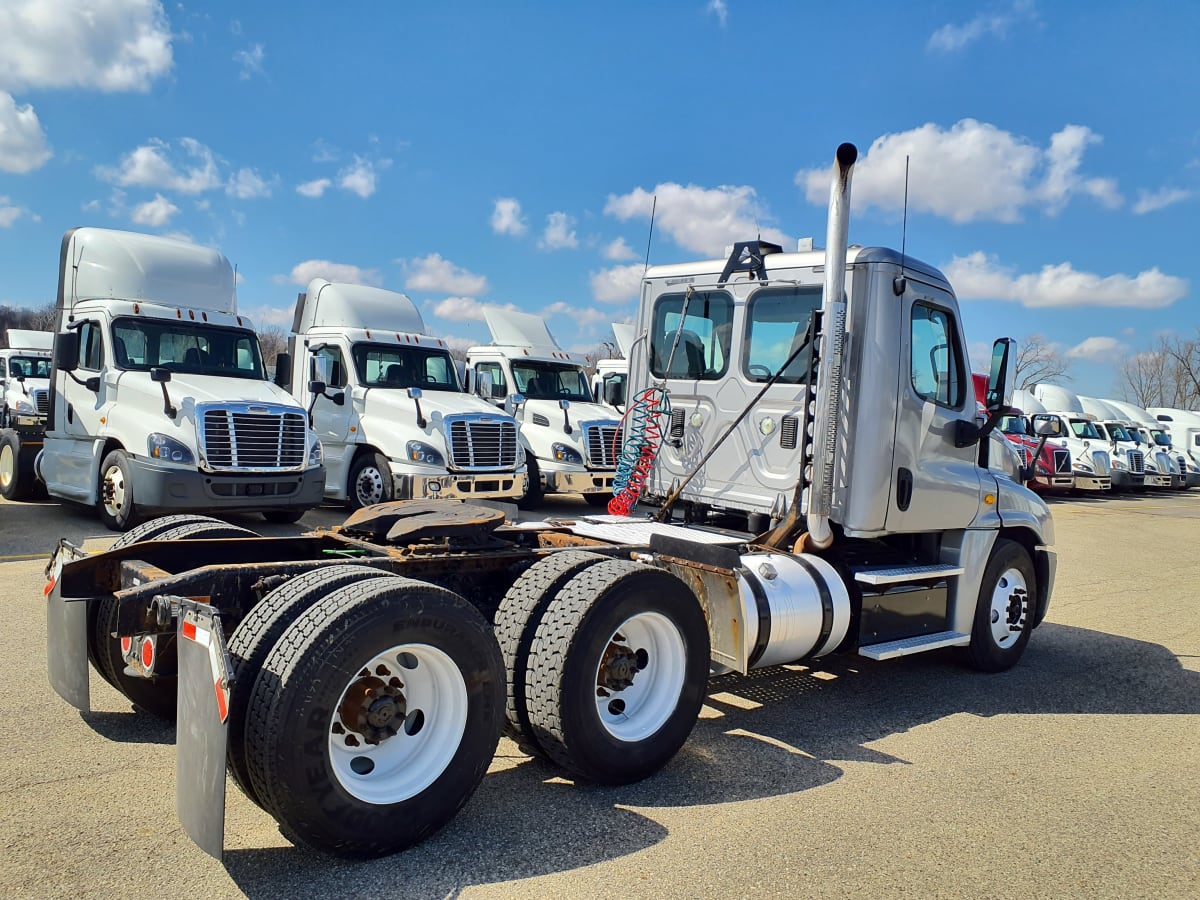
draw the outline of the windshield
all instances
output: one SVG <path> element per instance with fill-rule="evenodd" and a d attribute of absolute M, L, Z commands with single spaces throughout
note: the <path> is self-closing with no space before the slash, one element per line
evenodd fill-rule
<path fill-rule="evenodd" d="M 432 348 L 359 343 L 353 346 L 353 358 L 360 382 L 364 387 L 402 389 L 412 387 L 433 391 L 462 392 L 452 358 L 447 350 Z"/>
<path fill-rule="evenodd" d="M 1169 436 L 1165 432 L 1154 430 L 1151 434 L 1156 445 L 1166 447 L 1170 447 L 1172 442 Z"/>
<path fill-rule="evenodd" d="M 1029 435 L 1028 425 L 1024 416 L 1004 416 L 1000 418 L 999 426 L 1002 432 L 1013 435 Z"/>
<path fill-rule="evenodd" d="M 1108 433 L 1111 440 L 1122 442 L 1130 442 L 1134 441 L 1121 425 L 1109 424 L 1107 426 Z"/>
<path fill-rule="evenodd" d="M 565 399 L 574 401 L 589 402 L 591 398 L 583 368 L 571 364 L 544 362 L 529 360 L 514 360 L 511 365 L 516 390 L 525 395 L 527 399 Z"/>
<path fill-rule="evenodd" d="M 1069 422 L 1072 432 L 1076 437 L 1084 439 L 1102 439 L 1101 434 L 1097 431 L 1096 427 L 1090 420 L 1084 419 L 1071 419 Z"/>
<path fill-rule="evenodd" d="M 154 319 L 118 319 L 113 324 L 114 362 L 119 369 L 145 372 L 155 367 L 164 367 L 175 373 L 198 374 L 264 380 L 265 376 L 257 335 L 249 330 Z"/>
<path fill-rule="evenodd" d="M 49 378 L 50 359 L 42 357 L 22 356 L 15 355 L 9 358 L 8 369 L 8 375 L 14 378 L 20 377 L 33 378 Z"/>

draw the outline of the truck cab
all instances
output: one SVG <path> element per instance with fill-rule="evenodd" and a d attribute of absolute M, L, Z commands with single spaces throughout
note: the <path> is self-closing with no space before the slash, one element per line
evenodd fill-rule
<path fill-rule="evenodd" d="M 53 333 L 20 329 L 8 329 L 6 333 L 8 347 L 0 350 L 0 428 L 6 428 L 16 423 L 18 419 L 32 419 L 44 423 L 49 406 L 50 365 Z"/>
<path fill-rule="evenodd" d="M 578 492 L 592 506 L 605 506 L 612 496 L 616 457 L 619 447 L 620 421 L 613 408 L 594 402 L 585 369 L 591 359 L 561 350 L 540 316 L 490 307 L 483 312 L 494 342 L 467 350 L 467 369 L 470 389 L 486 401 L 512 412 L 520 424 L 520 436 L 529 468 L 527 488 L 520 504 L 526 507 L 535 506 L 546 492 Z"/>
<path fill-rule="evenodd" d="M 268 381 L 252 321 L 237 312 L 233 267 L 219 251 L 168 238 L 96 228 L 78 228 L 66 233 L 62 246 L 47 432 L 36 468 L 50 495 L 95 507 L 108 528 L 124 531 L 150 512 L 187 510 L 256 511 L 273 521 L 294 521 L 321 502 L 325 481 L 321 446 L 295 399 Z"/>
<path fill-rule="evenodd" d="M 314 427 L 325 449 L 326 498 L 345 502 L 352 509 L 397 499 L 486 499 L 515 500 L 525 493 L 527 468 L 513 417 L 464 391 L 446 342 L 427 334 L 419 311 L 407 296 L 378 288 L 314 279 L 298 298 L 288 357 L 279 368 L 287 370 L 287 387 L 311 412 Z"/>
<path fill-rule="evenodd" d="M 1172 451 L 1177 457 L 1188 488 L 1200 485 L 1200 413 L 1179 409 L 1158 407 L 1147 409 L 1147 412 L 1167 435 Z"/>

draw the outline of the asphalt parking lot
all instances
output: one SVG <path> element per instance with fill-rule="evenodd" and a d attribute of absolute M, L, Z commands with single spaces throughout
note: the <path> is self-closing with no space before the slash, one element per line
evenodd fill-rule
<path fill-rule="evenodd" d="M 59 536 L 100 549 L 112 540 L 90 513 L 50 504 L 0 503 L 0 754 L 0 895 L 15 897 L 189 896 L 194 897 L 723 897 L 746 896 L 1193 897 L 1200 882 L 1200 553 L 1200 490 L 1187 493 L 1053 501 L 1060 569 L 1050 612 L 1016 669 L 996 676 L 971 672 L 946 651 L 879 663 L 851 657 L 718 680 L 687 746 L 663 772 L 640 784 L 615 789 L 573 785 L 505 740 L 478 792 L 445 831 L 406 853 L 369 863 L 346 863 L 292 848 L 269 818 L 229 784 L 225 860 L 219 863 L 194 847 L 175 820 L 173 728 L 138 714 L 98 677 L 92 677 L 93 713 L 80 714 L 61 701 L 46 684 L 42 566 Z M 311 512 L 299 526 L 269 526 L 249 516 L 235 520 L 264 533 L 286 533 L 341 521 L 341 510 Z M 556 497 L 549 512 L 584 513 L 587 506 Z"/>

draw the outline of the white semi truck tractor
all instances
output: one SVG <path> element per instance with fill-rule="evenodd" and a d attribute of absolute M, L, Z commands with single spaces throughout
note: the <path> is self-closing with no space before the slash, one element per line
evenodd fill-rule
<path fill-rule="evenodd" d="M 1173 450 L 1181 456 L 1186 474 L 1185 480 L 1188 487 L 1200 485 L 1200 413 L 1177 408 L 1151 407 L 1146 410 L 1167 434 Z"/>
<path fill-rule="evenodd" d="M 305 411 L 289 394 L 267 380 L 258 339 L 250 320 L 238 312 L 232 266 L 219 251 L 168 238 L 97 228 L 79 228 L 67 232 L 62 242 L 47 432 L 35 467 L 51 496 L 94 507 L 107 527 L 123 532 L 151 513 L 192 511 L 259 512 L 270 521 L 293 522 L 322 501 L 325 480 L 320 443 L 308 425 Z"/>
<path fill-rule="evenodd" d="M 1128 401 L 1105 398 L 1100 401 L 1114 410 L 1133 426 L 1146 446 L 1148 460 L 1153 457 L 1156 467 L 1162 470 L 1169 470 L 1172 478 L 1172 488 L 1185 489 L 1200 484 L 1200 468 L 1190 462 L 1180 447 L 1175 446 L 1170 434 L 1156 417 L 1146 409 Z"/>
<path fill-rule="evenodd" d="M 523 508 L 536 507 L 545 493 L 578 492 L 591 506 L 604 506 L 611 499 L 620 420 L 613 410 L 593 401 L 585 366 L 591 359 L 562 350 L 540 316 L 488 306 L 483 310 L 493 343 L 470 348 L 467 352 L 467 371 L 470 388 L 486 400 L 512 413 L 518 420 L 528 468 L 526 492 L 519 502 Z"/>
<path fill-rule="evenodd" d="M 120 689 L 136 693 L 140 705 L 177 718 L 177 809 L 187 833 L 213 856 L 223 852 L 225 772 L 298 843 L 344 857 L 380 856 L 403 849 L 436 831 L 462 807 L 489 768 L 501 731 L 578 782 L 624 784 L 651 776 L 673 759 L 697 721 L 711 673 L 740 672 L 843 653 L 878 660 L 951 648 L 977 670 L 1002 671 L 1017 663 L 1047 611 L 1056 572 L 1053 525 L 1047 505 L 1018 481 L 988 467 L 992 430 L 1011 402 L 1015 342 L 995 342 L 983 423 L 978 420 L 958 302 L 944 276 L 898 252 L 845 248 L 851 177 L 857 151 L 848 143 L 837 150 L 826 252 L 771 254 L 754 241 L 726 261 L 682 267 L 674 285 L 663 268 L 648 273 L 638 314 L 649 334 L 631 360 L 631 411 L 643 416 L 636 457 L 649 459 L 645 480 L 697 503 L 781 513 L 763 532 L 687 524 L 670 494 L 653 518 L 600 514 L 507 525 L 500 511 L 445 501 L 392 502 L 358 510 L 340 527 L 293 538 L 214 539 L 201 520 L 183 540 L 151 522 L 107 552 L 86 555 L 63 540 L 48 565 L 48 665 L 53 688 L 74 706 L 88 709 L 88 659 L 112 660 L 118 642 L 175 641 L 179 666 L 166 672 L 134 654 Z M 701 478 L 685 486 L 679 456 L 653 458 L 657 414 L 669 423 L 677 407 L 698 455 L 728 444 L 737 453 L 698 461 Z M 670 349 L 684 329 L 700 343 L 676 370 Z M 110 631 L 87 627 L 87 608 L 117 609 Z M 868 665 L 862 672 L 885 690 L 885 674 Z"/>
<path fill-rule="evenodd" d="M 1131 453 L 1141 455 L 1144 470 L 1143 487 L 1161 489 L 1175 486 L 1176 476 L 1171 473 L 1176 466 L 1168 454 L 1160 451 L 1151 441 L 1148 434 L 1139 433 L 1137 424 L 1128 416 L 1105 401 L 1087 396 L 1080 396 L 1079 401 L 1085 412 L 1093 421 L 1099 431 L 1106 436 L 1115 447 L 1114 453 L 1122 453 L 1129 459 Z"/>
<path fill-rule="evenodd" d="M 277 378 L 308 408 L 324 449 L 327 499 L 343 501 L 352 509 L 397 499 L 464 499 L 517 500 L 525 494 L 527 469 L 514 418 L 464 390 L 446 342 L 428 335 L 418 309 L 406 295 L 369 286 L 338 284 L 315 278 L 298 298 L 288 354 L 277 367 Z"/>
<path fill-rule="evenodd" d="M 8 328 L 6 335 L 8 347 L 0 350 L 0 495 L 11 500 L 27 499 L 39 488 L 34 472 L 35 459 L 42 445 L 49 402 L 50 369 L 53 332 Z"/>
<path fill-rule="evenodd" d="M 1049 412 L 1035 417 L 1035 422 L 1055 419 L 1068 424 L 1069 432 L 1067 443 L 1073 454 L 1083 453 L 1075 456 L 1076 460 L 1085 462 L 1090 457 L 1093 461 L 1093 472 L 1098 469 L 1102 459 L 1094 454 L 1104 453 L 1110 467 L 1110 483 L 1113 490 L 1140 490 L 1145 486 L 1145 452 L 1118 426 L 1111 430 L 1103 426 L 1095 415 L 1085 411 L 1079 395 L 1059 385 L 1039 384 L 1034 388 L 1034 395 Z M 1073 445 L 1072 436 L 1078 442 Z"/>

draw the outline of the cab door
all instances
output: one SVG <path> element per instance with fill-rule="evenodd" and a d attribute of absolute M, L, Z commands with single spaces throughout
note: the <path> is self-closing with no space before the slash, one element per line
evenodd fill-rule
<path fill-rule="evenodd" d="M 321 380 L 316 375 L 324 373 L 328 393 L 344 392 L 344 402 L 340 405 L 334 403 L 329 396 L 318 396 L 312 408 L 313 429 L 322 443 L 327 473 L 327 485 L 345 484 L 344 475 L 353 457 L 354 446 L 358 438 L 358 420 L 349 380 L 346 356 L 342 348 L 335 343 L 327 343 L 321 350 L 311 354 L 308 366 L 308 381 Z M 306 384 L 303 389 L 310 403 Z"/>
<path fill-rule="evenodd" d="M 887 530 L 897 532 L 943 531 L 968 527 L 978 515 L 983 487 L 977 462 L 978 444 L 955 447 L 958 422 L 975 423 L 975 402 L 955 300 L 945 292 L 910 280 L 902 301 L 905 311 L 900 345 L 899 380 L 891 493 L 886 522 Z"/>

